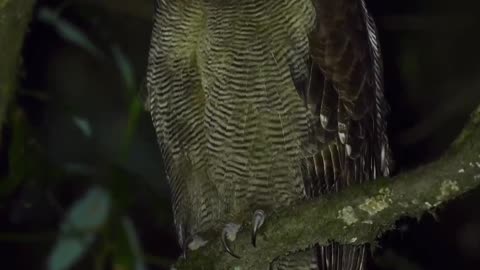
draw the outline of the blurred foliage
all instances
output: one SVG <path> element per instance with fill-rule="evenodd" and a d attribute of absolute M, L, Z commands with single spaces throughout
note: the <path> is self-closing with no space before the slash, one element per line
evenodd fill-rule
<path fill-rule="evenodd" d="M 58 250 L 71 252 L 69 261 L 63 254 L 64 266 L 78 260 L 70 269 L 166 269 L 179 253 L 173 230 L 169 199 L 160 153 L 150 119 L 137 95 L 145 72 L 154 0 L 38 0 L 24 47 L 19 84 L 9 84 L 9 91 L 15 90 L 0 141 L 0 256 L 8 259 L 1 265 L 6 269 L 30 269 L 47 267 Z M 391 108 L 389 126 L 399 172 L 437 158 L 447 147 L 462 127 L 473 107 L 480 102 L 480 56 L 476 53 L 480 45 L 478 12 L 480 4 L 473 0 L 401 0 L 385 1 L 367 0 L 378 25 L 384 53 L 386 92 Z M 469 195 L 438 213 L 439 221 L 427 216 L 419 222 L 412 220 L 399 221 L 397 230 L 388 234 L 379 241 L 379 267 L 383 269 L 478 269 L 480 264 L 480 216 L 474 205 L 480 203 L 480 191 Z M 89 232 L 64 233 L 77 209 L 88 204 L 93 192 L 108 200 L 108 215 Z M 5 44 L 1 29 L 6 29 L 21 36 L 20 24 L 4 25 L 0 17 L 0 48 Z M 85 222 L 92 222 L 102 204 L 94 204 L 94 212 L 86 211 L 84 215 Z M 0 78 L 14 78 L 13 73 L 4 71 L 8 65 L 1 61 Z M 5 99 L 0 99 L 0 111 L 4 109 Z M 0 0 L 0 9 L 7 3 L 13 1 Z M 0 83 L 0 96 L 6 88 Z M 70 249 L 62 249 L 61 245 L 71 245 Z M 1 60 L 8 52 L 0 51 Z"/>
<path fill-rule="evenodd" d="M 111 200 L 107 191 L 93 186 L 88 192 L 80 201 L 74 203 L 64 220 L 60 228 L 59 238 L 48 260 L 48 270 L 58 270 L 69 269 L 79 258 L 92 243 L 101 226 L 105 224 L 109 214 L 111 206 Z"/>
<path fill-rule="evenodd" d="M 43 8 L 38 11 L 38 16 L 39 20 L 54 27 L 59 35 L 67 41 L 84 49 L 96 57 L 100 57 L 103 56 L 101 52 L 91 41 L 86 34 L 66 20 L 60 17 L 59 11 L 53 11 L 47 8 Z"/>
<path fill-rule="evenodd" d="M 0 3 L 0 84 L 0 145 L 1 147 L 2 129 L 7 111 L 7 108 L 17 85 L 17 74 L 20 61 L 20 56 L 19 52 L 21 49 L 27 25 L 30 20 L 30 16 L 33 6 L 33 0 L 19 0 L 15 1 L 9 0 L 2 0 Z"/>

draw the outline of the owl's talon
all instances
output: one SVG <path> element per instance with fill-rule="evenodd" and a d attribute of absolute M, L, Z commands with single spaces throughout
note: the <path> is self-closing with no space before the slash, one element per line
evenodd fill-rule
<path fill-rule="evenodd" d="M 227 238 L 227 233 L 224 228 L 224 232 L 223 230 L 221 239 L 223 247 L 227 253 L 228 253 L 232 256 L 236 258 L 240 259 L 240 256 L 236 255 L 229 246 Z"/>
<path fill-rule="evenodd" d="M 208 240 L 204 240 L 200 235 L 193 235 L 195 236 L 191 237 L 191 241 L 188 244 L 188 249 L 191 250 L 196 250 L 204 246 L 208 243 Z"/>
<path fill-rule="evenodd" d="M 181 255 L 181 259 L 185 259 L 186 260 L 187 258 L 188 244 L 191 240 L 191 239 L 189 236 L 188 238 L 183 241 L 182 240 L 181 247 L 182 251 Z"/>
<path fill-rule="evenodd" d="M 236 235 L 238 232 L 241 226 L 237 224 L 229 223 L 224 228 L 222 232 L 222 236 L 221 238 L 222 244 L 226 252 L 227 252 L 232 256 L 236 258 L 240 259 L 240 256 L 239 256 L 233 252 L 228 243 L 229 241 L 233 241 L 236 239 Z"/>
<path fill-rule="evenodd" d="M 254 212 L 252 224 L 252 239 L 251 237 L 252 244 L 255 248 L 256 246 L 256 236 L 258 231 L 264 223 L 265 219 L 265 213 L 263 210 L 259 209 Z"/>

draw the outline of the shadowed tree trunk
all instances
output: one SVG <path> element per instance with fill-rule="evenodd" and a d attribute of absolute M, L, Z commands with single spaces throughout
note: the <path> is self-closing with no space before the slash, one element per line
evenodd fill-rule
<path fill-rule="evenodd" d="M 0 0 L 0 145 L 1 143 L 2 127 L 6 119 L 8 106 L 13 96 L 14 91 L 17 86 L 18 72 L 21 62 L 21 58 L 20 54 L 25 34 L 28 28 L 28 24 L 31 18 L 32 11 L 35 1 L 33 0 Z"/>

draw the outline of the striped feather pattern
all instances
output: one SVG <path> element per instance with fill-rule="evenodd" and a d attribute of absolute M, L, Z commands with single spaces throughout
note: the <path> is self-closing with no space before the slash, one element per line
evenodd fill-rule
<path fill-rule="evenodd" d="M 290 59 L 307 60 L 309 51 L 307 33 L 313 24 L 314 16 L 309 1 L 246 1 L 232 1 L 226 5 L 216 4 L 206 5 L 206 12 L 213 18 L 207 26 L 209 33 L 201 42 L 203 50 L 198 56 L 205 65 L 202 69 L 203 86 L 207 97 L 205 105 L 208 166 L 211 177 L 216 184 L 220 193 L 225 195 L 225 203 L 229 208 L 226 213 L 233 219 L 237 216 L 244 217 L 245 211 L 260 207 L 269 208 L 288 205 L 301 197 L 303 193 L 302 178 L 299 169 L 298 160 L 302 152 L 302 142 L 308 134 L 310 120 L 313 116 L 306 108 L 302 100 L 295 91 L 289 67 Z M 288 10 L 295 10 L 306 15 L 303 21 L 283 15 Z M 286 43 L 290 46 L 277 46 Z"/>
<path fill-rule="evenodd" d="M 350 270 L 364 269 L 365 265 L 366 246 L 358 246 L 340 245 L 334 243 L 328 246 L 323 246 L 315 245 L 314 247 L 285 256 L 278 258 L 272 262 L 270 269 L 271 270 L 329 270 L 333 269 Z"/>
<path fill-rule="evenodd" d="M 362 0 L 158 0 L 150 48 L 146 83 L 151 114 L 166 165 L 171 192 L 176 227 L 180 244 L 184 245 L 192 235 L 212 230 L 216 231 L 227 222 L 242 223 L 255 209 L 272 210 L 305 199 L 311 199 L 376 177 L 377 173 L 388 175 L 391 165 L 385 123 L 386 106 L 383 95 L 382 68 L 375 27 Z M 277 258 L 272 265 L 272 269 L 363 269 L 365 247 L 333 244 L 329 246 L 317 246 Z"/>

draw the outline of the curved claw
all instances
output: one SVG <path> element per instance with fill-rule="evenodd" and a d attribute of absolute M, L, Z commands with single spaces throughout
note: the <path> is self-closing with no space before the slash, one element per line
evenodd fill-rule
<path fill-rule="evenodd" d="M 191 240 L 191 236 L 187 236 L 187 232 L 186 227 L 182 226 L 184 225 L 180 223 L 181 224 L 176 224 L 176 227 L 178 235 L 178 239 L 180 247 L 182 250 L 181 257 L 182 259 L 186 259 L 187 258 L 187 254 L 188 244 Z"/>
<path fill-rule="evenodd" d="M 256 237 L 257 233 L 260 228 L 264 223 L 265 219 L 265 213 L 263 210 L 259 209 L 254 212 L 252 224 L 252 234 L 251 238 L 252 244 L 255 248 L 256 246 Z"/>
<path fill-rule="evenodd" d="M 223 247 L 227 253 L 228 253 L 232 256 L 238 259 L 240 259 L 240 256 L 236 255 L 230 247 L 228 243 L 228 233 L 227 229 L 224 229 L 222 233 L 221 239 Z"/>
<path fill-rule="evenodd" d="M 188 238 L 183 241 L 182 240 L 181 247 L 182 251 L 181 256 L 182 259 L 187 259 L 187 256 L 188 244 L 190 240 L 190 237 Z"/>

